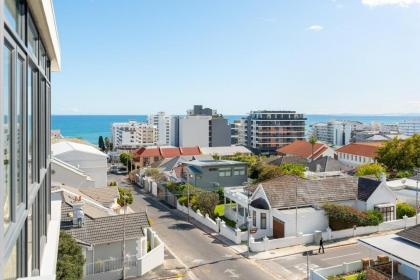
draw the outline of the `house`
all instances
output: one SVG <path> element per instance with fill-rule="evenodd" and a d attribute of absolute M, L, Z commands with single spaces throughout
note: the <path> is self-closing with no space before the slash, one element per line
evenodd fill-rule
<path fill-rule="evenodd" d="M 383 256 L 386 256 L 387 261 L 372 263 L 367 269 L 367 279 L 403 279 L 420 280 L 420 225 L 416 225 L 394 234 L 384 235 L 361 239 L 359 240 L 359 244 L 372 250 Z"/>
<path fill-rule="evenodd" d="M 266 159 L 264 162 L 271 165 L 276 165 L 278 166 L 287 163 L 297 164 L 305 166 L 309 165 L 308 164 L 308 160 L 305 158 L 300 156 L 288 155 L 279 156 L 277 155 L 278 156 L 273 156 Z"/>
<path fill-rule="evenodd" d="M 130 208 L 126 209 L 127 214 L 120 214 L 121 207 L 115 202 L 119 191 L 115 188 L 88 188 L 78 189 L 67 186 L 54 187 L 52 195 L 52 201 L 61 201 L 61 230 L 71 235 L 82 248 L 82 252 L 86 260 L 84 267 L 84 279 L 105 279 L 114 280 L 121 279 L 122 269 L 122 254 L 125 258 L 126 277 L 137 277 L 164 263 L 164 244 L 150 227 L 146 212 L 134 213 Z M 80 223 L 77 217 L 82 217 Z"/>
<path fill-rule="evenodd" d="M 344 146 L 336 150 L 338 156 L 338 160 L 343 163 L 349 166 L 354 168 L 362 164 L 371 163 L 376 163 L 375 157 L 377 156 L 377 150 L 382 146 L 384 142 L 365 142 L 363 143 L 352 143 Z"/>
<path fill-rule="evenodd" d="M 313 159 L 317 159 L 325 156 L 334 157 L 334 150 L 326 145 L 322 143 L 315 143 L 312 147 L 312 144 L 306 141 L 302 140 L 297 140 L 292 143 L 282 147 L 277 150 L 277 154 L 281 155 L 292 156 L 296 156 L 304 158 L 308 160 Z"/>
<path fill-rule="evenodd" d="M 416 201 L 417 191 L 418 189 L 420 194 L 420 182 L 414 177 L 410 178 L 405 178 L 388 181 L 386 183 L 389 188 L 396 194 L 398 201 L 403 202 L 405 202 L 414 206 L 416 205 Z M 419 200 L 420 202 L 420 197 Z"/>
<path fill-rule="evenodd" d="M 107 186 L 107 155 L 91 145 L 65 140 L 52 144 L 51 148 L 52 152 L 52 156 L 63 162 L 73 166 L 76 169 L 82 170 L 87 175 L 94 181 L 94 187 L 102 187 Z M 53 173 L 52 180 L 61 180 L 65 181 L 66 178 L 62 178 L 54 177 Z"/>
<path fill-rule="evenodd" d="M 95 181 L 87 174 L 82 170 L 76 167 L 57 158 L 53 157 L 51 160 L 51 167 L 52 181 L 56 183 L 61 184 L 68 185 L 76 187 L 91 187 L 95 186 Z"/>
<path fill-rule="evenodd" d="M 396 207 L 397 197 L 395 193 L 387 186 L 385 176 L 380 181 L 373 177 L 360 177 L 358 180 L 358 189 L 357 208 L 364 211 L 371 210 L 377 210 L 382 213 L 385 221 L 391 221 L 396 219 Z"/>
<path fill-rule="evenodd" d="M 150 166 L 155 163 L 167 158 L 171 158 L 179 156 L 192 156 L 201 154 L 199 147 L 185 147 L 183 148 L 168 146 L 161 147 L 157 146 L 150 146 L 148 147 L 143 147 L 134 151 L 133 154 L 133 161 L 136 169 Z"/>
<path fill-rule="evenodd" d="M 248 202 L 252 219 L 252 225 L 257 231 L 255 238 L 261 238 L 265 236 L 280 238 L 301 234 L 312 233 L 317 230 L 324 231 L 328 228 L 328 220 L 321 206 L 326 203 L 335 203 L 350 206 L 363 211 L 377 209 L 382 212 L 391 220 L 395 217 L 395 210 L 396 196 L 387 188 L 385 183 L 369 186 L 363 181 L 359 184 L 357 178 L 346 175 L 314 178 L 302 178 L 291 175 L 284 175 L 263 182 L 256 186 L 248 188 L 242 187 L 225 188 L 225 216 L 234 221 L 240 226 L 246 224 Z"/>
<path fill-rule="evenodd" d="M 189 183 L 201 188 L 213 190 L 219 187 L 228 187 L 242 185 L 248 180 L 247 173 L 247 164 L 243 162 L 226 160 L 192 160 L 184 163 L 185 168 L 184 180 Z"/>

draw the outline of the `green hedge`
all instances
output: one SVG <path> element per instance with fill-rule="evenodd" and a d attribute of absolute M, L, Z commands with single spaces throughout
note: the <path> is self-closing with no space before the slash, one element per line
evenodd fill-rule
<path fill-rule="evenodd" d="M 375 210 L 371 210 L 367 212 L 364 212 L 349 206 L 326 203 L 323 207 L 329 219 L 329 225 L 332 230 L 339 230 L 351 228 L 355 225 L 358 226 L 371 226 L 380 224 L 383 220 L 383 214 Z"/>
<path fill-rule="evenodd" d="M 398 219 L 402 219 L 404 216 L 411 217 L 415 216 L 416 212 L 416 208 L 411 205 L 407 203 L 397 203 L 397 210 L 396 208 L 397 217 Z"/>

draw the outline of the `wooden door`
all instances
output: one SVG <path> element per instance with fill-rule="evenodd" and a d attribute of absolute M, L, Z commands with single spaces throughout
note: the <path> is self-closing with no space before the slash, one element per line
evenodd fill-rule
<path fill-rule="evenodd" d="M 273 219 L 273 238 L 284 238 L 284 222 L 278 219 L 274 218 Z"/>

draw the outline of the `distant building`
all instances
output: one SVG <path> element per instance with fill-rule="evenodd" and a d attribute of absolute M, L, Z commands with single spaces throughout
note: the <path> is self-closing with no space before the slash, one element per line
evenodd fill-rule
<path fill-rule="evenodd" d="M 312 125 L 313 133 L 319 141 L 324 142 L 330 145 L 337 146 L 347 145 L 350 142 L 352 130 L 352 124 L 348 122 L 338 121 L 331 121 L 323 123 L 317 123 Z"/>
<path fill-rule="evenodd" d="M 303 114 L 296 113 L 296 111 L 268 111 L 264 110 L 262 111 L 251 111 L 246 120 L 247 133 L 246 138 L 246 145 L 254 152 L 260 154 L 275 154 L 277 149 L 280 148 L 297 140 L 305 140 L 305 125 L 306 119 Z"/>
<path fill-rule="evenodd" d="M 399 123 L 399 128 L 401 132 L 402 133 L 408 136 L 411 136 L 415 134 L 420 134 L 420 119 L 418 120 L 406 121 Z"/>
<path fill-rule="evenodd" d="M 368 142 L 364 143 L 352 143 L 342 147 L 336 150 L 338 156 L 338 160 L 347 165 L 351 167 L 356 167 L 362 164 L 371 163 L 375 163 L 376 161 L 375 156 L 376 158 L 378 148 L 382 146 L 384 142 Z"/>
<path fill-rule="evenodd" d="M 112 128 L 112 141 L 115 149 L 128 150 L 139 148 L 145 146 L 149 146 L 156 145 L 158 140 L 158 133 L 156 125 L 139 122 L 134 121 L 130 121 L 126 123 L 113 123 Z"/>
<path fill-rule="evenodd" d="M 134 151 L 133 152 L 133 161 L 136 168 L 140 168 L 152 166 L 154 164 L 164 159 L 177 157 L 180 156 L 194 156 L 202 154 L 199 147 L 186 147 L 182 148 L 169 146 L 164 147 L 156 146 L 151 146 L 147 147 L 143 147 Z"/>
<path fill-rule="evenodd" d="M 231 132 L 231 144 L 234 145 L 246 145 L 246 136 L 247 132 L 246 121 L 245 119 L 239 119 L 241 120 L 236 120 L 232 123 L 230 124 Z"/>
<path fill-rule="evenodd" d="M 222 115 L 218 115 L 216 111 L 209 108 L 204 108 L 200 105 L 195 105 L 193 110 L 189 110 L 187 116 L 180 117 L 179 122 L 179 146 L 184 147 L 193 146 L 208 147 L 229 146 L 231 142 L 231 134 L 228 122 Z"/>
<path fill-rule="evenodd" d="M 178 135 L 179 117 L 177 116 L 166 115 L 165 112 L 158 112 L 157 114 L 153 114 L 149 116 L 148 121 L 149 125 L 153 125 L 156 126 L 157 132 L 157 145 L 166 146 L 164 145 L 178 146 Z"/>
<path fill-rule="evenodd" d="M 252 152 L 247 148 L 243 146 L 226 146 L 224 147 L 200 147 L 200 150 L 203 155 L 220 156 L 232 156 L 236 154 L 252 154 Z"/>
<path fill-rule="evenodd" d="M 220 187 L 230 187 L 243 185 L 247 180 L 247 164 L 243 162 L 226 160 L 194 160 L 184 163 L 187 169 L 184 177 L 185 181 L 198 187 L 210 190 L 214 190 Z"/>

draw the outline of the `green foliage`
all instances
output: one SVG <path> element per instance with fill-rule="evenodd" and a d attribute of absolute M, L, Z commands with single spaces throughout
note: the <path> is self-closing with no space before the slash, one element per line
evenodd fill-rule
<path fill-rule="evenodd" d="M 284 174 L 295 175 L 300 177 L 304 177 L 305 167 L 305 166 L 299 164 L 289 163 L 284 163 L 280 165 L 280 169 L 283 175 Z"/>
<path fill-rule="evenodd" d="M 397 203 L 396 211 L 397 217 L 397 219 L 402 219 L 404 216 L 411 217 L 415 216 L 416 212 L 416 208 L 411 205 L 407 203 Z"/>
<path fill-rule="evenodd" d="M 198 210 L 199 208 L 203 215 L 206 214 L 213 218 L 215 217 L 214 211 L 216 206 L 219 202 L 219 195 L 213 192 L 199 192 L 197 196 L 197 204 Z"/>
<path fill-rule="evenodd" d="M 99 136 L 98 141 L 98 146 L 101 151 L 105 151 L 105 146 L 103 136 Z"/>
<path fill-rule="evenodd" d="M 317 141 L 317 138 L 315 134 L 312 134 L 309 138 L 309 142 L 311 145 L 311 162 L 313 159 L 314 151 L 314 147 Z"/>
<path fill-rule="evenodd" d="M 399 171 L 395 174 L 395 178 L 405 178 L 413 176 L 413 171 L 409 170 L 401 170 L 403 171 Z"/>
<path fill-rule="evenodd" d="M 373 175 L 378 179 L 380 179 L 381 174 L 384 173 L 385 173 L 385 168 L 381 165 L 377 163 L 367 163 L 369 164 L 365 164 L 359 165 L 356 169 L 356 176 L 362 176 Z"/>
<path fill-rule="evenodd" d="M 122 207 L 124 207 L 132 204 L 133 202 L 133 196 L 131 190 L 123 188 L 118 188 L 119 194 L 119 198 L 118 196 L 117 203 Z"/>
<path fill-rule="evenodd" d="M 218 187 L 220 188 L 217 188 L 214 192 L 218 195 L 219 199 L 219 203 L 224 203 L 224 188 L 222 187 Z"/>
<path fill-rule="evenodd" d="M 279 176 L 288 174 L 291 175 L 295 175 L 300 177 L 304 177 L 305 166 L 301 165 L 292 163 L 285 163 L 278 166 L 266 164 L 265 163 L 259 166 L 259 168 L 260 168 L 258 172 L 259 172 L 257 179 L 254 181 L 259 182 L 260 182 L 268 180 Z"/>
<path fill-rule="evenodd" d="M 120 161 L 125 167 L 126 165 L 131 172 L 131 168 L 132 156 L 130 153 L 124 152 L 120 154 Z"/>
<path fill-rule="evenodd" d="M 216 217 L 220 217 L 224 216 L 224 204 L 220 204 L 216 205 L 216 206 L 214 210 L 214 214 Z"/>
<path fill-rule="evenodd" d="M 78 280 L 83 279 L 83 268 L 85 261 L 81 248 L 75 241 L 72 236 L 62 231 L 60 234 L 58 249 L 58 254 L 56 272 L 56 279 L 61 280 Z"/>
<path fill-rule="evenodd" d="M 117 186 L 117 185 L 116 181 L 111 181 L 109 184 L 109 186 L 113 187 L 111 186 Z"/>
<path fill-rule="evenodd" d="M 395 177 L 399 172 L 404 171 L 412 171 L 416 167 L 420 167 L 420 134 L 416 134 L 403 141 L 397 138 L 391 140 L 386 142 L 383 146 L 378 149 L 377 156 L 377 161 L 386 167 L 386 169 L 392 177 Z"/>
<path fill-rule="evenodd" d="M 188 185 L 189 184 L 181 184 L 170 181 L 166 183 L 166 188 L 173 194 L 177 197 L 179 198 L 180 197 L 183 195 L 183 191 L 188 187 Z M 189 185 L 190 187 L 194 187 L 191 185 Z"/>
<path fill-rule="evenodd" d="M 357 275 L 356 280 L 367 280 L 367 278 L 366 271 L 363 271 L 361 272 Z"/>
<path fill-rule="evenodd" d="M 338 230 L 350 228 L 354 226 L 368 226 L 377 225 L 383 221 L 383 215 L 377 211 L 364 212 L 349 206 L 330 203 L 326 203 L 323 207 L 329 219 L 329 224 L 332 230 Z"/>
<path fill-rule="evenodd" d="M 161 181 L 164 177 L 159 168 L 147 168 L 145 171 L 145 175 L 152 178 L 157 183 Z"/>
<path fill-rule="evenodd" d="M 105 150 L 108 151 L 112 151 L 113 149 L 113 145 L 108 137 L 106 137 L 104 138 L 104 142 Z"/>

